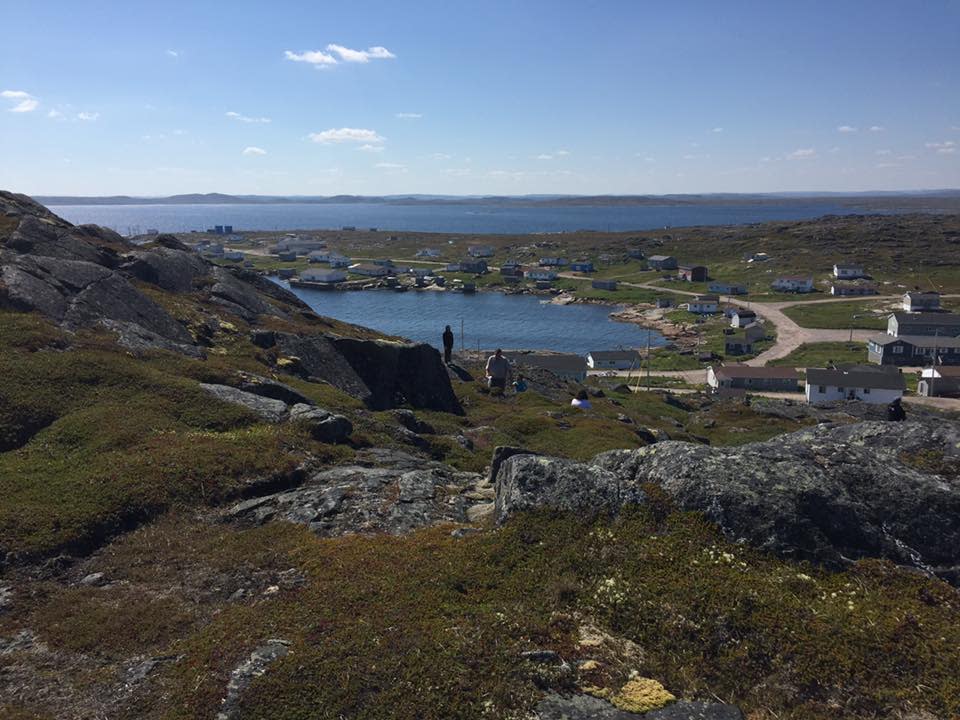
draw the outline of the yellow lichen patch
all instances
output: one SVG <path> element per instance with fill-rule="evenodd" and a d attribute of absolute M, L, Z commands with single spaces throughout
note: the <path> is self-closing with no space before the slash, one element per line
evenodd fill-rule
<path fill-rule="evenodd" d="M 233 333 L 237 332 L 237 328 L 236 324 L 226 321 L 221 320 L 219 325 L 220 330 L 227 332 Z"/>
<path fill-rule="evenodd" d="M 587 686 L 582 686 L 581 689 L 584 693 L 604 700 L 609 699 L 612 692 L 609 688 L 600 687 L 598 686 L 589 685 Z"/>
<path fill-rule="evenodd" d="M 665 689 L 662 684 L 651 678 L 636 677 L 625 684 L 621 690 L 610 699 L 613 705 L 626 712 L 643 713 L 660 708 L 676 700 L 675 696 Z"/>
<path fill-rule="evenodd" d="M 300 360 L 298 357 L 293 356 L 289 357 L 279 357 L 276 363 L 278 367 L 286 367 L 296 365 Z"/>
<path fill-rule="evenodd" d="M 591 659 L 585 661 L 581 664 L 579 669 L 582 671 L 587 672 L 595 670 L 600 667 L 600 663 L 595 660 Z"/>

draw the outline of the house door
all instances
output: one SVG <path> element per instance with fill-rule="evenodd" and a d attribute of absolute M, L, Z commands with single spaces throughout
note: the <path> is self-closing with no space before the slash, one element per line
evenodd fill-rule
<path fill-rule="evenodd" d="M 850 400 L 854 400 L 856 399 L 856 395 L 854 391 L 850 390 L 848 393 L 847 399 Z"/>

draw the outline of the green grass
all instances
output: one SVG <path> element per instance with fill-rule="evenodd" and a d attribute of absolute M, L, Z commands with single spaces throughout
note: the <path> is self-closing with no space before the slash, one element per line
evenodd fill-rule
<path fill-rule="evenodd" d="M 786 308 L 782 311 L 800 326 L 809 328 L 840 329 L 855 328 L 860 329 L 885 330 L 887 326 L 887 318 L 890 311 L 888 302 L 868 301 L 859 301 L 819 303 L 806 303 Z"/>
<path fill-rule="evenodd" d="M 31 317 L 0 312 L 0 326 L 20 331 L 18 346 L 0 355 L 0 443 L 7 452 L 0 453 L 0 547 L 17 555 L 40 556 L 64 550 L 89 551 L 115 533 L 150 518 L 176 502 L 215 504 L 235 495 L 248 481 L 291 472 L 308 453 L 319 453 L 318 457 L 341 457 L 345 451 L 316 444 L 294 425 L 266 426 L 244 408 L 214 400 L 199 387 L 198 380 L 220 382 L 233 372 L 229 350 L 205 362 L 164 355 L 141 361 L 119 351 L 108 340 L 73 338 L 74 348 L 68 352 L 36 346 L 42 338 L 56 340 L 60 334 L 48 324 Z M 333 401 L 342 394 L 328 387 L 291 381 L 319 400 Z M 238 366 L 269 373 L 265 366 L 258 367 L 251 354 Z M 355 401 L 341 399 L 340 406 L 355 405 Z"/>
<path fill-rule="evenodd" d="M 867 363 L 867 351 L 865 343 L 825 342 L 803 344 L 784 358 L 771 361 L 767 364 L 772 365 L 799 367 L 825 367 L 828 363 L 839 364 Z"/>

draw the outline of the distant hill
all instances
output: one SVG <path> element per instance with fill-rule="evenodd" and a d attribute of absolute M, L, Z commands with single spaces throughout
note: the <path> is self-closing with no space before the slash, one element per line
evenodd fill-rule
<path fill-rule="evenodd" d="M 480 205 L 506 207 L 640 206 L 665 206 L 767 204 L 809 203 L 820 199 L 842 204 L 848 203 L 871 208 L 935 209 L 941 211 L 960 211 L 960 190 L 953 189 L 919 191 L 846 193 L 817 193 L 737 194 L 593 195 L 455 196 L 414 194 L 406 195 L 366 196 L 351 195 L 309 196 L 232 195 L 219 193 L 182 194 L 165 197 L 139 197 L 123 195 L 98 197 L 72 196 L 35 196 L 36 201 L 46 205 L 145 205 L 216 204 L 242 205 L 259 204 L 372 204 L 395 205 Z"/>

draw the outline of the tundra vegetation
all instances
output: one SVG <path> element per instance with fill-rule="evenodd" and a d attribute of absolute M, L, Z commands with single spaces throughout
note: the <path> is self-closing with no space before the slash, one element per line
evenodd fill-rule
<path fill-rule="evenodd" d="M 528 393 L 496 398 L 476 381 L 450 375 L 463 414 L 415 407 L 418 432 L 402 428 L 396 408 L 373 409 L 359 397 L 302 371 L 303 360 L 264 346 L 259 331 L 325 333 L 370 340 L 376 333 L 284 307 L 284 314 L 252 317 L 210 301 L 205 285 L 178 294 L 138 279 L 133 285 L 203 341 L 203 357 L 160 349 L 132 349 L 98 324 L 68 329 L 46 315 L 6 305 L 0 316 L 0 716 L 25 720 L 98 717 L 125 718 L 525 718 L 548 692 L 589 694 L 637 711 L 676 697 L 738 704 L 750 719 L 797 718 L 955 717 L 960 711 L 960 599 L 954 586 L 884 560 L 864 559 L 837 570 L 779 557 L 733 541 L 700 514 L 681 511 L 667 495 L 651 485 L 646 504 L 614 514 L 541 511 L 519 513 L 498 526 L 486 515 L 467 523 L 427 523 L 412 532 L 314 532 L 309 524 L 263 517 L 261 522 L 238 522 L 228 509 L 264 494 L 296 489 L 303 475 L 365 462 L 370 453 L 412 455 L 416 464 L 441 463 L 462 474 L 485 473 L 495 447 L 507 445 L 581 461 L 607 450 L 643 447 L 665 437 L 705 445 L 744 445 L 825 421 L 854 422 L 860 419 L 843 411 L 813 413 L 787 403 L 628 392 L 613 379 L 592 382 L 592 411 L 570 409 L 571 384 L 534 371 Z M 344 443 L 320 442 L 304 422 L 269 422 L 248 407 L 215 399 L 200 385 L 230 385 L 249 375 L 280 384 L 314 404 L 349 418 L 353 429 Z M 956 483 L 956 467 L 950 458 L 924 451 L 903 460 Z M 0 258 L 17 225 L 0 214 Z M 386 489 L 383 505 L 400 504 Z"/>

